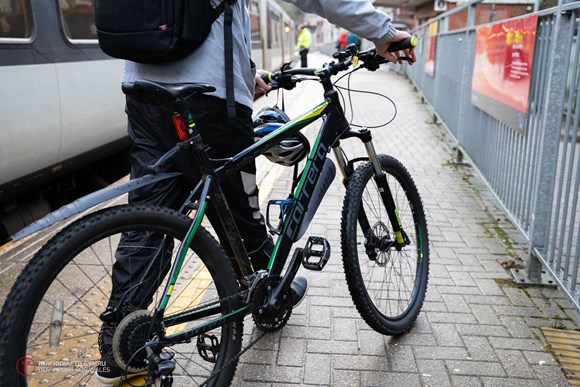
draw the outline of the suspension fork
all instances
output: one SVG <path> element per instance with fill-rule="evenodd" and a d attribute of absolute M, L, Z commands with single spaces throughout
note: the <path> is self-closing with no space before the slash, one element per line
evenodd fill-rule
<path fill-rule="evenodd" d="M 386 177 L 388 175 L 383 171 L 379 160 L 369 131 L 369 140 L 363 142 L 369 158 L 374 170 L 374 175 L 373 177 L 378 187 L 383 203 L 385 206 L 394 233 L 397 251 L 399 250 L 404 246 L 409 244 L 410 242 L 403 228 L 393 196 Z"/>
<path fill-rule="evenodd" d="M 334 154 L 337 161 L 338 168 L 341 173 L 343 177 L 343 184 L 347 189 L 350 179 L 354 172 L 354 165 L 350 164 L 338 142 L 332 148 Z M 364 235 L 367 239 L 371 237 L 370 233 L 371 229 L 365 210 L 361 203 L 359 207 L 358 216 L 358 222 Z M 372 260 L 376 257 L 376 253 L 373 248 L 368 248 L 367 251 Z"/>
<path fill-rule="evenodd" d="M 383 171 L 372 141 L 372 136 L 371 131 L 367 128 L 363 128 L 358 130 L 349 129 L 347 134 L 342 138 L 355 137 L 360 139 L 365 148 L 374 172 L 373 178 L 378 186 L 382 201 L 386 209 L 395 237 L 395 245 L 398 250 L 409 243 L 408 238 L 402 226 L 396 205 L 386 177 L 386 173 Z M 338 165 L 343 176 L 345 187 L 354 172 L 354 168 L 345 157 L 338 143 L 333 149 Z M 361 202 L 358 214 L 358 221 L 364 235 L 368 238 L 371 227 Z"/>

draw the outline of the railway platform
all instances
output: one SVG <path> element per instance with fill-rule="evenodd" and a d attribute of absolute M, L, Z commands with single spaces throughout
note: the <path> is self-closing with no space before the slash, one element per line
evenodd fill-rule
<path fill-rule="evenodd" d="M 300 270 L 309 280 L 309 290 L 306 298 L 294 311 L 287 325 L 280 332 L 264 335 L 241 356 L 233 386 L 435 386 L 559 386 L 580 385 L 580 341 L 576 335 L 580 329 L 580 318 L 572 305 L 556 287 L 523 287 L 513 282 L 508 268 L 519 268 L 527 249 L 487 187 L 469 165 L 456 163 L 454 144 L 444 128 L 434 122 L 433 116 L 408 79 L 385 67 L 373 73 L 365 71 L 354 72 L 350 81 L 351 89 L 379 92 L 388 96 L 396 105 L 396 117 L 387 127 L 372 129 L 377 153 L 386 153 L 400 160 L 412 175 L 421 195 L 427 216 L 430 241 L 430 275 L 426 301 L 414 326 L 408 333 L 394 337 L 381 335 L 370 329 L 358 314 L 350 297 L 344 276 L 340 251 L 340 219 L 344 190 L 337 177 L 305 235 L 324 236 L 330 243 L 332 251 L 330 261 L 322 272 Z M 0 299 L 2 303 L 17 273 L 50 233 L 44 233 L 27 240 L 23 246 L 5 246 L 0 249 Z M 291 186 L 292 169 L 273 164 L 261 157 L 258 161 L 258 176 L 263 210 L 267 200 L 285 198 Z M 353 122 L 372 126 L 387 122 L 395 112 L 392 103 L 380 96 L 358 93 L 351 94 L 355 111 Z M 322 98 L 322 90 L 317 82 L 303 82 L 294 90 L 284 92 L 285 109 L 291 117 L 310 108 Z M 248 316 L 244 325 L 244 344 L 253 343 L 261 334 Z M 273 92 L 257 100 L 255 110 L 281 102 Z M 310 66 L 332 59 L 321 54 L 309 54 Z M 570 361 L 556 345 L 563 341 L 573 350 Z M 312 138 L 318 127 L 316 122 L 306 129 L 306 136 Z M 346 77 L 340 84 L 347 87 Z"/>
<path fill-rule="evenodd" d="M 306 234 L 326 236 L 333 249 L 329 263 L 322 272 L 301 271 L 309 280 L 309 292 L 304 302 L 294 310 L 288 324 L 281 332 L 266 336 L 242 357 L 234 383 L 239 386 L 435 386 L 557 386 L 580 385 L 580 335 L 575 334 L 580 327 L 580 319 L 573 306 L 555 287 L 521 287 L 514 283 L 508 269 L 519 267 L 527 249 L 488 188 L 468 164 L 457 164 L 454 144 L 444 128 L 438 125 L 409 80 L 384 66 L 376 72 L 357 72 L 352 75 L 351 88 L 378 92 L 388 95 L 397 105 L 397 116 L 389 126 L 372 130 L 377 152 L 394 156 L 407 167 L 419 189 L 427 216 L 431 255 L 429 284 L 423 309 L 411 331 L 398 337 L 382 336 L 370 329 L 360 317 L 353 304 L 345 282 L 340 252 L 340 219 L 344 190 L 337 180 L 330 189 Z M 292 169 L 276 166 L 264 160 L 258 162 L 261 197 L 284 198 L 291 184 Z M 374 95 L 352 93 L 356 113 L 353 121 L 371 126 L 382 122 L 378 115 L 391 116 L 394 110 L 387 101 Z M 286 110 L 291 117 L 311 107 L 321 94 L 319 85 L 312 82 L 285 93 Z M 554 356 L 559 350 L 547 340 L 555 329 L 575 330 L 566 340 L 576 348 L 576 360 Z M 245 326 L 248 341 L 258 336 L 259 332 L 249 321 Z M 258 100 L 255 108 L 276 103 L 273 94 Z M 330 58 L 313 53 L 309 58 L 315 65 Z M 315 122 L 307 131 L 307 137 L 318 129 Z M 577 376 L 573 378 L 575 360 Z M 346 86 L 346 78 L 339 84 Z"/>

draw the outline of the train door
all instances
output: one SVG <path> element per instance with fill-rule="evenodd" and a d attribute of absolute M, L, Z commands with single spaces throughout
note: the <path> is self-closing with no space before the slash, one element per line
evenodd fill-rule
<path fill-rule="evenodd" d="M 249 5 L 250 21 L 251 37 L 252 59 L 258 68 L 262 69 L 265 68 L 265 61 L 263 49 L 263 37 L 261 32 L 262 28 L 261 25 L 260 4 L 258 0 L 251 0 Z"/>
<path fill-rule="evenodd" d="M 62 143 L 59 160 L 66 160 L 94 149 L 96 145 L 104 145 L 112 143 L 126 136 L 126 120 L 124 112 L 124 97 L 121 91 L 123 68 L 123 61 L 106 57 L 100 59 L 57 63 L 58 83 L 62 115 Z M 93 0 L 59 0 L 59 7 L 62 30 L 68 45 L 80 50 L 87 47 L 98 49 L 98 44 L 94 22 Z"/>

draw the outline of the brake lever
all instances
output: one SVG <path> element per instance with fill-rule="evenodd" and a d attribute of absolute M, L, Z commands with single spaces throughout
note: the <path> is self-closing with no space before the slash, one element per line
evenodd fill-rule
<path fill-rule="evenodd" d="M 390 63 L 386 58 L 382 57 L 377 54 L 375 54 L 375 56 L 371 59 L 363 60 L 364 64 L 363 67 L 370 71 L 374 71 L 378 69 L 382 63 Z M 406 61 L 411 64 L 415 63 L 414 62 L 412 58 L 407 56 L 403 56 L 398 58 L 398 60 L 405 61 Z"/>
<path fill-rule="evenodd" d="M 300 78 L 294 75 L 284 74 L 276 79 L 273 78 L 271 73 L 266 74 L 262 74 L 261 77 L 264 82 L 271 85 L 272 89 L 269 91 L 278 89 L 283 88 L 287 90 L 291 90 L 296 87 L 297 83 L 301 82 Z"/>

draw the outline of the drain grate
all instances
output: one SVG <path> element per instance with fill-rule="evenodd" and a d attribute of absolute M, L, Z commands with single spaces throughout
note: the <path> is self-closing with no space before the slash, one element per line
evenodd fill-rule
<path fill-rule="evenodd" d="M 550 328 L 541 328 L 556 358 L 561 365 L 569 381 L 571 386 L 580 386 L 580 332 L 576 331 Z"/>

